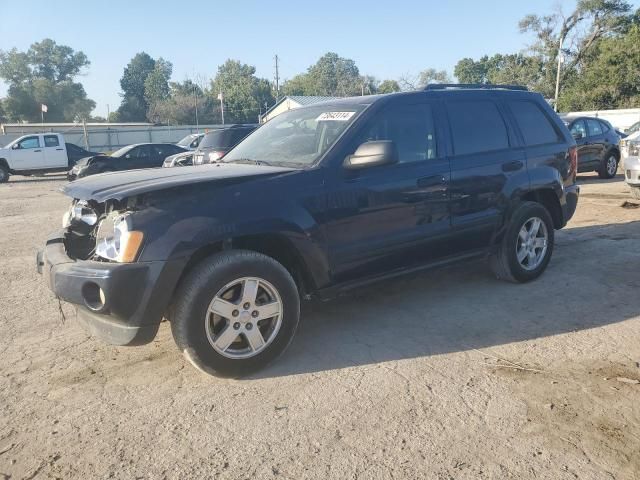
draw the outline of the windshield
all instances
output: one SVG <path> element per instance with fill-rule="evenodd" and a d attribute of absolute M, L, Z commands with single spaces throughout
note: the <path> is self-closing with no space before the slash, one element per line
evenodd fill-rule
<path fill-rule="evenodd" d="M 626 133 L 631 134 L 632 134 L 640 130 L 640 122 L 637 122 L 631 126 L 627 131 Z"/>
<path fill-rule="evenodd" d="M 192 134 L 188 135 L 182 139 L 177 143 L 178 146 L 187 147 L 191 144 L 192 141 L 196 139 L 196 135 Z"/>
<path fill-rule="evenodd" d="M 244 161 L 251 161 L 262 162 L 269 164 L 291 164 L 303 166 L 309 166 L 316 162 L 333 144 L 346 128 L 352 124 L 365 105 L 330 105 L 300 108 L 283 113 L 269 121 L 240 143 L 224 157 L 223 162 Z"/>
<path fill-rule="evenodd" d="M 110 155 L 112 157 L 118 158 L 123 156 L 133 148 L 136 146 L 134 145 L 128 145 L 117 150 Z"/>

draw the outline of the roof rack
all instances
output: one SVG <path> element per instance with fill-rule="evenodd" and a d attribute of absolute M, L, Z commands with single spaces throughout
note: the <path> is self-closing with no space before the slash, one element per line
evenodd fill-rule
<path fill-rule="evenodd" d="M 437 90 L 460 89 L 500 89 L 509 90 L 528 91 L 528 88 L 525 86 L 516 85 L 496 84 L 451 84 L 433 83 L 427 85 L 423 90 Z"/>

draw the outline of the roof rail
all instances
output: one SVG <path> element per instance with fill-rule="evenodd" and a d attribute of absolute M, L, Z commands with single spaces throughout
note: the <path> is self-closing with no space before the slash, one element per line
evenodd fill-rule
<path fill-rule="evenodd" d="M 528 91 L 528 88 L 525 86 L 516 85 L 496 84 L 453 84 L 431 83 L 426 86 L 423 90 L 437 90 L 460 89 L 500 89 L 509 90 Z"/>

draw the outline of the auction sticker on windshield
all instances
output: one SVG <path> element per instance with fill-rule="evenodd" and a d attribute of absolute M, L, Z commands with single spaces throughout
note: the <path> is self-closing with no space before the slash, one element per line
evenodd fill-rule
<path fill-rule="evenodd" d="M 317 117 L 316 121 L 348 121 L 356 112 L 351 111 L 342 112 L 325 112 L 321 114 Z"/>

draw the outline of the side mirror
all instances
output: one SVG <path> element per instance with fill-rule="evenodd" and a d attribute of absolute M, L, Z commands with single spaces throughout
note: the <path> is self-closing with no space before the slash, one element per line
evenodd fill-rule
<path fill-rule="evenodd" d="M 20 149 L 21 148 L 19 143 L 17 143 L 13 145 L 12 148 L 14 150 Z"/>
<path fill-rule="evenodd" d="M 380 141 L 372 141 L 361 144 L 353 155 L 347 156 L 343 164 L 345 169 L 354 170 L 378 166 L 394 164 L 398 162 L 398 154 L 397 149 L 393 141 L 386 140 Z"/>
<path fill-rule="evenodd" d="M 578 140 L 583 138 L 584 136 L 582 132 L 574 132 L 572 135 L 575 140 Z"/>

